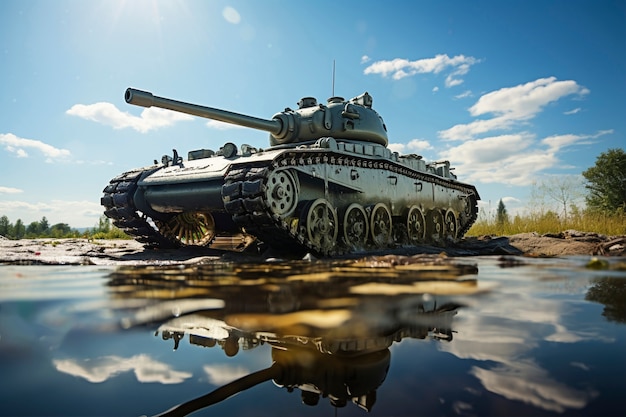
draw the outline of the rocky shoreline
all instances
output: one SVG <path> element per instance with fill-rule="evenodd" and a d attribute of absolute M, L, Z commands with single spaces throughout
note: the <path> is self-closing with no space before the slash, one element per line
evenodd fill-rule
<path fill-rule="evenodd" d="M 219 248 L 186 248 L 171 250 L 158 250 L 144 248 L 142 244 L 133 240 L 44 239 L 9 240 L 2 238 L 0 242 L 0 265 L 126 265 L 158 265 L 215 261 L 261 261 L 270 257 L 290 258 L 284 254 L 266 253 L 260 254 L 250 250 L 241 252 Z M 467 238 L 456 244 L 445 247 L 424 246 L 416 248 L 408 248 L 402 247 L 378 253 L 352 254 L 343 258 L 359 258 L 372 255 L 386 255 L 409 256 L 420 254 L 444 254 L 455 257 L 502 255 L 537 257 L 558 257 L 579 255 L 588 256 L 626 256 L 626 236 L 607 236 L 594 233 L 566 231 L 558 234 L 541 235 L 534 233 L 526 233 L 503 237 L 484 236 Z"/>

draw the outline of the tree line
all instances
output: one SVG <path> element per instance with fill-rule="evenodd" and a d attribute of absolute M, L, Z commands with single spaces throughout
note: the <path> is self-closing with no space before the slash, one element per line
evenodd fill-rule
<path fill-rule="evenodd" d="M 0 236 L 10 239 L 35 238 L 98 238 L 102 239 L 107 238 L 127 238 L 127 236 L 119 229 L 111 225 L 110 220 L 105 216 L 101 216 L 98 225 L 88 229 L 81 231 L 72 228 L 66 223 L 59 223 L 51 225 L 45 216 L 39 221 L 35 221 L 25 225 L 21 219 L 17 219 L 13 224 L 5 214 L 0 217 Z"/>
<path fill-rule="evenodd" d="M 527 231 L 539 231 L 534 229 L 550 230 L 572 228 L 583 228 L 602 233 L 626 234 L 626 153 L 621 149 L 610 149 L 598 156 L 594 166 L 582 172 L 585 182 L 584 186 L 572 176 L 555 177 L 535 185 L 532 190 L 529 205 L 531 212 L 524 216 L 517 215 L 512 220 L 503 201 L 499 199 L 493 223 L 488 220 L 479 220 L 470 233 L 487 234 L 491 232 L 503 234 Z M 545 209 L 544 201 L 545 197 L 557 204 L 558 210 Z M 585 208 L 580 208 L 575 203 L 584 196 Z"/>

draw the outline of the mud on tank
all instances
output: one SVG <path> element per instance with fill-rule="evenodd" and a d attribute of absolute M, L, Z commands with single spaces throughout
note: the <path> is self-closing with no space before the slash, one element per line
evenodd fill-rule
<path fill-rule="evenodd" d="M 112 179 L 105 188 L 101 203 L 114 225 L 144 244 L 153 247 L 210 246 L 218 237 L 243 236 L 253 237 L 268 247 L 296 252 L 308 251 L 323 256 L 375 250 L 402 245 L 440 244 L 460 239 L 476 220 L 478 193 L 474 186 L 457 181 L 448 161 L 426 163 L 419 155 L 401 155 L 388 149 L 387 129 L 382 119 L 372 107 L 373 99 L 367 92 L 349 100 L 334 96 L 322 105 L 309 96 L 301 99 L 296 110 L 288 108 L 267 120 L 219 109 L 159 97 L 147 92 L 130 88 L 125 93 L 125 102 L 145 107 L 158 107 L 269 132 L 270 147 L 263 149 L 227 143 L 218 150 L 200 149 L 189 152 L 186 161 L 176 151 L 150 166 L 128 171 Z"/>

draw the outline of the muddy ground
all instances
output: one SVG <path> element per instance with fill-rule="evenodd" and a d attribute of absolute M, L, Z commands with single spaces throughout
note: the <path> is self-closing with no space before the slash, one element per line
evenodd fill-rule
<path fill-rule="evenodd" d="M 0 237 L 0 264 L 99 265 L 157 265 L 179 263 L 191 263 L 211 261 L 261 261 L 268 258 L 298 259 L 291 254 L 262 252 L 253 244 L 244 252 L 229 250 L 240 242 L 231 242 L 232 245 L 221 243 L 221 248 L 185 248 L 173 250 L 158 250 L 145 248 L 138 242 L 131 240 L 44 239 L 8 240 Z M 626 256 L 626 236 L 606 236 L 593 233 L 584 233 L 573 231 L 567 231 L 559 234 L 541 235 L 534 233 L 526 233 L 503 237 L 475 237 L 467 238 L 456 244 L 445 247 L 424 246 L 415 248 L 400 247 L 366 255 L 400 255 L 433 254 L 445 253 L 450 256 L 508 255 L 538 257 L 556 257 L 576 255 Z M 361 258 L 367 254 L 352 254 L 342 258 Z"/>

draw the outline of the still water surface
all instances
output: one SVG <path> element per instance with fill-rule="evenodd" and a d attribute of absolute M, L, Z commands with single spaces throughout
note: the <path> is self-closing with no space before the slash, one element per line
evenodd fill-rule
<path fill-rule="evenodd" d="M 623 260 L 610 260 L 609 269 L 587 269 L 588 257 L 558 259 L 492 258 L 445 259 L 433 257 L 410 258 L 369 258 L 358 262 L 213 263 L 191 266 L 141 267 L 57 266 L 0 266 L 0 415 L 74 416 L 207 415 L 231 416 L 320 415 L 332 416 L 503 415 L 626 415 L 626 274 Z"/>

